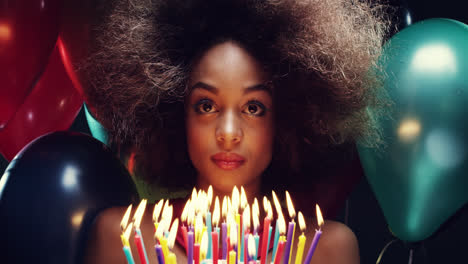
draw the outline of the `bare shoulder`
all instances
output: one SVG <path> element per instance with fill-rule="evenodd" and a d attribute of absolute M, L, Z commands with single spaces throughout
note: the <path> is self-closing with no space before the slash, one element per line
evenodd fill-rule
<path fill-rule="evenodd" d="M 355 264 L 360 262 L 358 242 L 356 236 L 350 228 L 339 222 L 327 220 L 322 228 L 323 232 L 314 255 L 312 259 L 311 263 L 348 264 Z M 310 239 L 309 244 L 312 239 L 315 231 L 315 227 L 311 229 Z"/>
<path fill-rule="evenodd" d="M 100 213 L 95 220 L 93 227 L 88 240 L 85 261 L 85 263 L 126 263 L 125 257 L 122 251 L 122 245 L 120 239 L 120 220 L 125 211 L 126 208 L 122 207 L 116 207 L 107 209 Z"/>

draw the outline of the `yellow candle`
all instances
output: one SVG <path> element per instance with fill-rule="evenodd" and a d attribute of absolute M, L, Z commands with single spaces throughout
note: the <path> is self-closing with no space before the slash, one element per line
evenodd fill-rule
<path fill-rule="evenodd" d="M 241 234 L 241 230 L 242 226 L 240 224 L 240 214 L 236 214 L 236 218 L 235 220 L 237 224 L 237 230 L 238 236 L 237 241 L 239 241 L 238 246 L 238 251 L 237 249 L 238 253 L 240 249 Z M 240 254 L 237 255 L 239 255 L 238 257 L 238 261 L 242 261 L 240 259 Z"/>
<path fill-rule="evenodd" d="M 303 232 L 301 236 L 299 236 L 299 240 L 297 250 L 295 264 L 301 264 L 302 262 L 303 254 L 306 238 Z"/>
<path fill-rule="evenodd" d="M 170 254 L 169 252 L 168 263 L 169 264 L 177 264 L 176 256 L 175 254 L 171 252 Z"/>
<path fill-rule="evenodd" d="M 231 250 L 229 254 L 229 264 L 235 264 L 236 262 L 236 252 L 233 250 Z"/>
<path fill-rule="evenodd" d="M 166 238 L 162 238 L 161 240 L 160 238 L 160 245 L 161 245 L 164 257 L 165 264 L 166 263 L 168 263 L 169 252 L 168 243 L 167 245 L 167 240 Z"/>

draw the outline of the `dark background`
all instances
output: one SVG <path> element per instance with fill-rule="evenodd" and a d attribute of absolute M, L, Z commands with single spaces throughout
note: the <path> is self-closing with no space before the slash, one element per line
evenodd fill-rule
<path fill-rule="evenodd" d="M 468 247 L 468 210 L 465 206 L 443 225 L 435 235 L 418 245 L 409 245 L 398 241 L 389 247 L 383 257 L 381 263 L 408 263 L 409 248 L 415 248 L 412 263 L 468 263 L 465 251 Z M 362 263 L 375 263 L 381 251 L 387 243 L 394 239 L 387 227 L 385 219 L 372 191 L 366 179 L 364 177 L 351 194 L 345 206 L 336 220 L 347 223 L 355 233 L 359 241 Z M 397 23 L 401 29 L 406 26 L 406 14 L 409 13 L 413 23 L 424 19 L 440 17 L 455 19 L 468 24 L 468 1 L 464 0 L 456 1 L 457 0 L 437 1 L 433 0 L 403 1 L 393 0 L 389 3 L 397 8 Z M 82 110 L 70 130 L 90 133 Z M 0 155 L 0 176 L 8 164 Z"/>

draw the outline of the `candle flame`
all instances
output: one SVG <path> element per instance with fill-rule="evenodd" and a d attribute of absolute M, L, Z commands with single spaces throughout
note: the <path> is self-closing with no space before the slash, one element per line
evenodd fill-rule
<path fill-rule="evenodd" d="M 239 199 L 240 199 L 239 195 L 239 191 L 237 187 L 238 186 L 234 186 L 232 193 L 232 208 L 236 214 L 238 213 L 239 209 Z"/>
<path fill-rule="evenodd" d="M 317 219 L 319 227 L 320 229 L 323 226 L 324 222 L 322 214 L 320 209 L 317 203 L 316 205 L 316 209 Z"/>
<path fill-rule="evenodd" d="M 158 226 L 154 235 L 155 238 L 159 240 L 162 240 L 164 237 L 165 226 L 166 219 L 162 219 Z"/>
<path fill-rule="evenodd" d="M 208 233 L 206 232 L 204 232 L 201 239 L 200 248 L 200 253 L 202 261 L 204 259 L 205 259 L 208 249 Z"/>
<path fill-rule="evenodd" d="M 172 248 L 174 247 L 177 234 L 177 232 L 179 224 L 179 220 L 177 217 L 172 224 L 169 234 L 168 241 L 168 245 L 170 249 L 174 249 Z"/>
<path fill-rule="evenodd" d="M 198 214 L 196 218 L 195 225 L 195 239 L 196 243 L 199 243 L 201 238 L 202 233 L 204 224 L 203 220 L 203 216 L 200 214 Z"/>
<path fill-rule="evenodd" d="M 223 197 L 222 208 L 222 216 L 225 222 L 226 222 L 228 209 L 227 198 L 226 196 Z"/>
<path fill-rule="evenodd" d="M 213 225 L 216 227 L 218 227 L 220 216 L 220 205 L 218 196 L 216 196 L 215 201 L 214 209 L 213 214 Z"/>
<path fill-rule="evenodd" d="M 238 235 L 237 227 L 237 223 L 232 219 L 231 221 L 230 228 L 230 234 L 229 239 L 230 237 L 230 245 L 233 247 L 237 245 Z"/>
<path fill-rule="evenodd" d="M 0 24 L 0 41 L 8 41 L 12 39 L 12 32 L 11 27 L 8 23 L 4 22 L 3 22 L 1 23 Z"/>
<path fill-rule="evenodd" d="M 286 196 L 287 206 L 290 218 L 291 218 L 293 221 L 296 216 L 295 208 L 294 207 L 290 196 L 288 191 L 286 191 Z"/>
<path fill-rule="evenodd" d="M 191 200 L 196 202 L 198 198 L 197 193 L 197 191 L 195 187 L 194 187 L 192 191 Z"/>
<path fill-rule="evenodd" d="M 281 215 L 282 215 L 282 211 L 281 206 L 275 192 L 273 191 L 272 190 L 272 194 L 275 207 L 277 211 L 278 216 Z"/>
<path fill-rule="evenodd" d="M 252 218 L 253 226 L 255 231 L 258 231 L 260 225 L 259 218 L 259 211 L 258 202 L 256 198 L 255 197 L 254 203 L 252 207 Z M 258 203 L 255 203 L 256 202 Z"/>
<path fill-rule="evenodd" d="M 268 205 L 267 206 L 268 210 L 267 212 L 267 216 L 271 221 L 273 218 L 273 211 L 272 206 L 270 201 L 268 201 Z"/>
<path fill-rule="evenodd" d="M 298 215 L 298 219 L 300 230 L 304 233 L 306 229 L 306 226 L 303 214 L 301 214 L 303 213 L 299 211 Z"/>
<path fill-rule="evenodd" d="M 254 198 L 254 201 L 252 207 L 252 214 L 253 216 L 254 212 L 259 214 L 260 210 L 259 212 L 259 204 L 257 198 Z"/>
<path fill-rule="evenodd" d="M 164 199 L 161 199 L 154 207 L 152 218 L 154 223 L 158 223 L 159 218 L 160 216 L 164 201 Z"/>
<path fill-rule="evenodd" d="M 165 232 L 169 230 L 170 226 L 171 221 L 172 223 L 173 211 L 173 207 L 172 205 L 168 205 L 166 210 L 166 207 L 163 212 L 164 225 L 164 230 Z M 163 224 L 161 221 L 160 225 L 162 225 Z"/>
<path fill-rule="evenodd" d="M 132 205 L 129 205 L 121 221 L 120 226 L 122 232 L 124 232 L 124 231 L 126 228 L 127 227 L 131 212 L 132 208 Z"/>
<path fill-rule="evenodd" d="M 133 218 L 134 225 L 136 229 L 139 229 L 142 219 L 144 212 L 146 207 L 147 201 L 146 199 L 143 199 L 140 203 L 138 207 Z"/>
<path fill-rule="evenodd" d="M 124 233 L 124 237 L 126 240 L 127 242 L 130 237 L 133 227 L 133 222 L 131 222 L 127 227 Z"/>
<path fill-rule="evenodd" d="M 278 216 L 277 222 L 278 221 L 279 232 L 281 236 L 284 236 L 286 232 L 286 225 L 284 217 L 282 213 Z"/>
<path fill-rule="evenodd" d="M 250 259 L 253 259 L 255 257 L 256 253 L 256 246 L 254 238 L 252 234 L 249 234 L 248 239 L 248 254 Z"/>
<path fill-rule="evenodd" d="M 189 198 L 185 205 L 181 215 L 181 222 L 187 222 L 189 208 L 191 201 Z"/>
<path fill-rule="evenodd" d="M 247 204 L 247 206 L 244 211 L 243 214 L 243 216 L 242 221 L 243 219 L 243 224 L 246 230 L 249 230 L 250 228 L 250 205 Z"/>
<path fill-rule="evenodd" d="M 188 225 L 192 225 L 194 224 L 195 216 L 195 205 L 196 201 L 193 200 L 192 199 L 188 208 L 188 216 L 187 223 Z"/>
<path fill-rule="evenodd" d="M 228 212 L 230 211 L 234 211 L 233 208 L 232 204 L 231 197 L 228 196 L 227 199 L 228 203 L 227 201 L 227 206 Z"/>
<path fill-rule="evenodd" d="M 211 206 L 213 198 L 213 187 L 210 185 L 208 189 L 207 194 L 208 209 L 208 211 Z"/>
<path fill-rule="evenodd" d="M 246 207 L 248 203 L 245 191 L 243 187 L 244 186 L 241 186 L 241 190 L 240 201 L 241 204 L 240 205 L 242 210 L 244 210 Z"/>

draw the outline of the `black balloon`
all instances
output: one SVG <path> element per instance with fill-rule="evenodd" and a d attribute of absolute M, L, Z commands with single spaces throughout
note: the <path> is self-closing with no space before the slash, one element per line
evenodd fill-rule
<path fill-rule="evenodd" d="M 135 186 L 126 169 L 109 149 L 99 141 L 87 135 L 71 132 L 57 132 L 39 138 L 29 145 L 11 162 L 0 181 L 0 263 L 82 263 L 86 242 L 94 220 L 100 211 L 111 206 L 124 206 L 137 201 L 138 197 Z"/>

